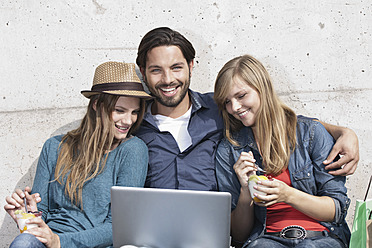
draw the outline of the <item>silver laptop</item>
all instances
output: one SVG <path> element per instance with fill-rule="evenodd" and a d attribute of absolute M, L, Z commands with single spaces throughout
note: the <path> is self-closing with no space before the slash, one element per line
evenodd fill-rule
<path fill-rule="evenodd" d="M 230 219 L 231 197 L 230 193 L 222 192 L 199 191 L 143 188 L 137 188 L 113 186 L 111 190 L 112 224 L 113 232 L 113 243 L 114 247 L 121 247 L 127 245 L 131 245 L 139 247 L 160 248 L 226 248 L 230 247 Z"/>

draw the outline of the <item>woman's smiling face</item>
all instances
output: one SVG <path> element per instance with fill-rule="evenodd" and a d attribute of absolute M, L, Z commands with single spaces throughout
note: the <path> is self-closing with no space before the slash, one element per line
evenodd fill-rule
<path fill-rule="evenodd" d="M 244 81 L 239 78 L 240 77 L 235 77 L 230 90 L 226 98 L 225 105 L 227 112 L 242 122 L 244 126 L 249 126 L 254 127 L 257 115 L 260 105 L 260 98 L 258 92 Z"/>
<path fill-rule="evenodd" d="M 140 109 L 140 100 L 138 97 L 134 97 L 120 96 L 115 105 L 114 111 L 112 113 L 112 119 L 114 123 L 114 136 L 116 141 L 120 141 L 126 138 L 128 133 L 130 129 L 137 120 Z"/>

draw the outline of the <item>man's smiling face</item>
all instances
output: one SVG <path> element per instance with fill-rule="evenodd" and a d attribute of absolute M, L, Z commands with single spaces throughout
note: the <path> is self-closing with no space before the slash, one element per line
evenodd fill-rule
<path fill-rule="evenodd" d="M 188 64 L 181 51 L 177 46 L 161 46 L 151 49 L 147 54 L 146 69 L 141 71 L 144 76 L 144 80 L 151 93 L 159 103 L 167 107 L 177 107 L 188 93 L 193 62 Z"/>

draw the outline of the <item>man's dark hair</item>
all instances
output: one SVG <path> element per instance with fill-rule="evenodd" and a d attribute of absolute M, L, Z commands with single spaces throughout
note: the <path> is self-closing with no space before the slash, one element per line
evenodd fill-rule
<path fill-rule="evenodd" d="M 147 33 L 142 39 L 139 45 L 138 50 L 136 62 L 139 67 L 142 68 L 146 68 L 147 53 L 152 49 L 156 47 L 163 46 L 176 46 L 180 49 L 188 64 L 195 58 L 195 51 L 191 43 L 182 35 L 178 32 L 171 29 L 167 27 L 160 27 L 152 30 Z"/>

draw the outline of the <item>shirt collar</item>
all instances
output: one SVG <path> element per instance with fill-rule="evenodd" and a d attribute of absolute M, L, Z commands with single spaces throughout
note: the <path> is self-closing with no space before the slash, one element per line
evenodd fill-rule
<path fill-rule="evenodd" d="M 243 126 L 239 131 L 233 134 L 233 139 L 237 141 L 239 145 L 237 146 L 233 146 L 235 150 L 241 149 L 248 146 L 252 148 L 257 150 L 257 146 L 256 142 L 254 138 L 253 132 L 251 128 Z"/>
<path fill-rule="evenodd" d="M 190 89 L 189 90 L 189 95 L 191 100 L 192 106 L 192 113 L 202 108 L 209 108 L 208 104 L 206 104 L 206 103 L 201 96 L 201 95 L 195 92 Z"/>
<path fill-rule="evenodd" d="M 197 111 L 202 108 L 209 108 L 208 104 L 206 104 L 206 103 L 201 96 L 201 95 L 196 92 L 189 89 L 189 96 L 191 100 L 192 106 L 192 110 L 191 114 Z M 154 121 L 152 117 L 153 117 L 151 113 L 151 105 L 153 104 L 154 100 L 154 99 L 147 101 L 147 103 L 144 118 L 144 120 L 148 121 L 154 125 L 156 126 Z"/>

